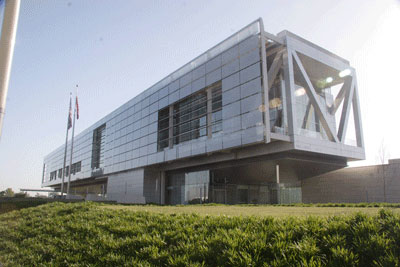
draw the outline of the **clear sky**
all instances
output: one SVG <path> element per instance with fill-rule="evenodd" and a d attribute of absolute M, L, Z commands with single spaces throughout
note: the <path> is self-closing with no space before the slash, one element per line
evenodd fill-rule
<path fill-rule="evenodd" d="M 349 60 L 357 72 L 367 160 L 355 164 L 364 165 L 377 163 L 377 154 L 383 139 L 391 158 L 400 158 L 399 126 L 400 104 L 399 68 L 400 56 L 400 0 L 264 0 L 240 1 L 225 0 L 179 1 L 73 0 L 22 0 L 2 137 L 0 141 L 0 191 L 11 186 L 16 192 L 21 188 L 40 188 L 43 160 L 44 156 L 64 143 L 69 94 L 79 83 L 80 118 L 76 125 L 76 133 L 78 133 L 181 66 L 257 18 L 263 18 L 266 31 L 275 34 L 285 29 L 293 32 Z"/>

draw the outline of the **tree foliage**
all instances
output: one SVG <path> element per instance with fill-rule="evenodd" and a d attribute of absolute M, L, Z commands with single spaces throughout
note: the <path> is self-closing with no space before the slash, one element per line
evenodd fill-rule
<path fill-rule="evenodd" d="M 12 188 L 7 188 L 6 190 L 2 191 L 0 191 L 0 197 L 13 197 L 14 195 L 14 190 L 13 192 Z"/>

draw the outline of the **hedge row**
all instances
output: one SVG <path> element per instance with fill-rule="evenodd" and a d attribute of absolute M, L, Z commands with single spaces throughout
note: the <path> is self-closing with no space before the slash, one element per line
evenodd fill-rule
<path fill-rule="evenodd" d="M 358 203 L 301 203 L 279 204 L 235 204 L 234 206 L 269 206 L 298 207 L 353 207 L 357 208 L 370 207 L 375 207 L 400 208 L 400 203 L 375 202 L 362 202 Z M 110 201 L 109 205 L 130 206 L 135 206 L 140 205 L 147 206 L 151 205 L 152 206 L 165 206 L 158 204 L 154 203 L 146 204 L 138 204 L 116 203 L 111 203 Z M 204 204 L 194 204 L 192 205 L 211 206 L 226 206 L 228 207 L 233 206 L 228 204 L 210 203 Z M 191 206 L 189 205 L 173 205 L 176 206 Z"/>
<path fill-rule="evenodd" d="M 41 198 L 33 199 L 29 199 L 29 202 L 25 199 L 14 198 L 10 198 L 4 199 L 0 198 L 0 214 L 15 210 L 23 209 L 24 208 L 35 207 L 50 202 L 45 199 L 39 199 Z"/>
<path fill-rule="evenodd" d="M 15 211 L 0 215 L 0 261 L 6 266 L 398 266 L 400 254 L 400 216 L 386 210 L 381 210 L 377 216 L 369 216 L 359 213 L 349 216 L 296 218 L 292 217 L 281 219 L 254 217 L 201 217 L 195 214 L 169 215 L 144 212 L 131 212 L 124 210 L 111 210 L 99 208 L 99 204 L 89 203 L 53 203 L 32 208 Z"/>
<path fill-rule="evenodd" d="M 48 203 L 52 202 L 56 202 L 60 201 L 65 202 L 81 202 L 82 200 L 51 199 L 52 198 L 32 198 L 34 197 L 26 198 L 5 197 L 1 197 L 0 200 L 0 214 L 8 212 L 15 210 L 19 210 L 25 208 L 34 207 Z"/>
<path fill-rule="evenodd" d="M 83 200 L 68 200 L 52 199 L 30 198 L 0 198 L 0 214 L 8 212 L 25 208 L 34 207 L 51 202 L 79 202 Z M 238 206 L 280 206 L 303 207 L 358 207 L 356 208 L 365 207 L 381 207 L 400 208 L 400 203 L 379 203 L 373 202 L 375 203 L 319 203 L 313 204 L 303 203 L 281 204 L 269 204 L 263 205 L 247 204 L 235 205 Z M 201 204 L 207 206 L 229 206 L 231 205 L 217 204 L 212 203 L 210 204 Z M 126 205 L 134 205 L 132 204 L 119 204 L 110 202 L 107 204 Z M 152 205 L 160 206 L 156 204 L 152 204 Z"/>
<path fill-rule="evenodd" d="M 273 206 L 284 206 L 305 207 L 358 207 L 356 208 L 365 207 L 381 207 L 396 208 L 400 208 L 400 203 L 396 203 L 376 202 L 363 202 L 359 203 L 301 203 L 281 204 L 273 204 Z"/>

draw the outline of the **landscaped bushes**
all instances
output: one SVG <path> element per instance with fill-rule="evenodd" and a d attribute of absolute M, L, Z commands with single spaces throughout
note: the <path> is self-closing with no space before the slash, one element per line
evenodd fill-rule
<path fill-rule="evenodd" d="M 22 209 L 23 208 L 34 207 L 40 205 L 45 204 L 49 202 L 50 201 L 46 199 L 36 198 L 25 198 L 3 197 L 1 198 L 0 199 L 0 214 L 8 212 L 14 210 Z"/>
<path fill-rule="evenodd" d="M 0 261 L 6 266 L 147 266 L 199 266 L 203 265 L 210 266 L 395 266 L 399 264 L 400 248 L 400 217 L 382 209 L 377 216 L 369 217 L 360 213 L 356 215 L 325 218 L 321 217 L 310 217 L 305 219 L 290 217 L 282 219 L 250 217 L 201 217 L 197 215 L 168 215 L 144 212 L 131 212 L 124 210 L 100 209 L 99 204 L 89 203 L 53 203 L 32 208 L 19 210 L 0 215 Z"/>
<path fill-rule="evenodd" d="M 8 212 L 25 208 L 34 207 L 48 203 L 52 202 L 56 202 L 60 201 L 65 202 L 80 202 L 84 200 L 74 199 L 61 199 L 41 198 L 27 197 L 22 198 L 12 197 L 1 197 L 0 200 L 0 214 Z"/>

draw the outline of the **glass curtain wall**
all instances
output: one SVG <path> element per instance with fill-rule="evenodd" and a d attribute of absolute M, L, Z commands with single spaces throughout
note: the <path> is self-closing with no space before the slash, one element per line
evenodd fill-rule
<path fill-rule="evenodd" d="M 295 89 L 295 104 L 297 133 L 305 136 L 327 140 L 329 139 L 317 113 L 309 98 L 307 91 L 311 91 L 296 61 L 294 61 L 293 65 Z M 325 116 L 326 120 L 330 123 L 335 133 L 336 129 L 336 125 L 335 116 L 330 113 L 329 109 L 333 101 L 333 97 L 331 93 L 331 86 L 339 81 L 333 81 L 333 77 L 337 76 L 336 71 L 329 67 L 315 60 L 300 53 L 297 53 L 302 64 L 315 92 L 322 112 Z"/>
<path fill-rule="evenodd" d="M 220 80 L 206 88 L 174 104 L 159 111 L 158 128 L 158 150 L 161 151 L 165 148 L 171 145 L 176 145 L 190 140 L 210 137 L 222 131 L 222 85 Z"/>
<path fill-rule="evenodd" d="M 222 177 L 217 175 L 211 170 L 210 189 L 210 202 L 214 203 L 229 204 L 262 204 L 275 203 L 276 201 L 271 193 L 271 189 L 274 187 L 274 183 L 254 184 L 248 184 L 244 181 L 240 184 L 231 181 L 230 177 Z"/>
<path fill-rule="evenodd" d="M 275 77 L 272 77 L 273 81 L 271 85 L 268 89 L 269 106 L 270 128 L 271 132 L 277 133 L 285 135 L 288 129 L 286 115 L 286 99 L 284 83 L 283 74 L 283 68 L 281 64 L 280 66 L 276 66 L 277 70 Z M 266 49 L 267 57 L 267 64 L 268 72 L 271 71 L 272 66 L 274 61 L 280 61 L 277 59 L 282 57 L 279 48 L 279 44 L 269 44 Z"/>
<path fill-rule="evenodd" d="M 105 143 L 106 125 L 104 124 L 93 131 L 92 155 L 92 166 L 91 164 L 92 169 L 99 169 L 104 167 L 104 149 Z"/>
<path fill-rule="evenodd" d="M 284 108 L 285 104 L 285 96 L 283 88 L 283 80 L 281 75 L 277 75 L 269 91 L 269 104 L 270 126 L 271 132 L 274 132 L 282 134 L 287 134 L 287 122 Z"/>
<path fill-rule="evenodd" d="M 159 111 L 158 122 L 158 150 L 160 151 L 169 146 L 169 107 L 168 107 Z"/>
<path fill-rule="evenodd" d="M 222 87 L 220 82 L 219 82 L 210 87 L 209 90 L 211 90 L 211 95 L 212 115 L 212 122 L 211 120 L 212 128 L 212 134 L 214 135 L 222 131 Z"/>
<path fill-rule="evenodd" d="M 209 178 L 209 171 L 205 169 L 205 171 L 174 173 L 167 176 L 167 185 L 166 190 L 167 204 L 173 205 L 180 204 L 194 204 L 209 203 L 209 195 L 208 197 L 210 179 Z"/>
<path fill-rule="evenodd" d="M 177 144 L 194 139 L 208 135 L 207 134 L 207 95 L 206 91 L 202 91 L 183 100 L 177 103 L 173 107 L 173 140 L 174 145 Z"/>
<path fill-rule="evenodd" d="M 170 205 L 187 204 L 219 203 L 224 204 L 266 204 L 289 203 L 297 203 L 302 201 L 301 188 L 300 184 L 278 184 L 274 182 L 261 182 L 249 181 L 243 177 L 240 181 L 234 178 L 229 176 L 229 174 L 225 175 L 220 171 L 216 172 L 212 170 L 202 170 L 204 171 L 184 172 L 173 172 L 167 174 L 166 193 L 166 203 Z"/>

